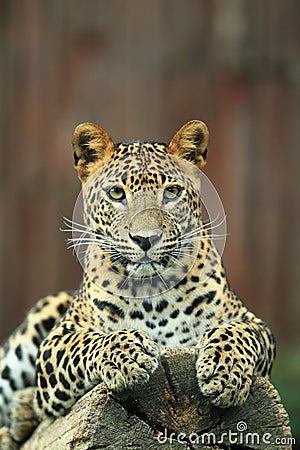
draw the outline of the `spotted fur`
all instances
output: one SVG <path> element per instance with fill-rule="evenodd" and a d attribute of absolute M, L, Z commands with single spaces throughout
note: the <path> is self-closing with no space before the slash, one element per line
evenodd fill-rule
<path fill-rule="evenodd" d="M 82 182 L 84 197 L 84 227 L 79 228 L 82 240 L 90 232 L 85 258 L 85 269 L 82 283 L 77 291 L 59 293 L 39 301 L 29 313 L 25 321 L 0 348 L 0 448 L 15 449 L 30 433 L 40 419 L 65 414 L 83 394 L 103 380 L 111 390 L 122 390 L 147 381 L 157 366 L 160 348 L 166 346 L 198 346 L 199 352 L 196 368 L 200 391 L 215 405 L 224 408 L 244 403 L 247 398 L 254 374 L 268 377 L 273 362 L 275 349 L 273 337 L 266 324 L 249 311 L 229 285 L 223 266 L 206 227 L 202 225 L 200 199 L 197 172 L 186 172 L 187 165 L 201 170 L 205 168 L 209 135 L 207 128 L 201 121 L 191 121 L 176 133 L 169 145 L 139 141 L 115 144 L 104 130 L 92 124 L 80 124 L 74 132 L 73 141 L 75 167 Z"/>

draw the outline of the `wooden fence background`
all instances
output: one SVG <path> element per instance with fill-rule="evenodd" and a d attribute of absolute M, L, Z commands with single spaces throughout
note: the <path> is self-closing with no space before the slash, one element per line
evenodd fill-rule
<path fill-rule="evenodd" d="M 136 138 L 167 141 L 183 122 L 197 117 L 208 123 L 212 135 L 207 173 L 220 193 L 228 218 L 229 233 L 224 258 L 231 283 L 250 307 L 270 324 L 281 345 L 299 339 L 300 285 L 299 267 L 300 229 L 299 195 L 300 143 L 300 2 L 287 0 L 106 0 L 0 0 L 0 126 L 1 146 L 0 169 L 0 339 L 17 325 L 34 300 L 52 291 L 76 287 L 80 280 L 80 267 L 64 243 L 65 235 L 59 231 L 63 215 L 70 217 L 80 187 L 72 168 L 71 135 L 76 124 L 85 121 L 99 123 L 110 132 L 115 141 Z"/>

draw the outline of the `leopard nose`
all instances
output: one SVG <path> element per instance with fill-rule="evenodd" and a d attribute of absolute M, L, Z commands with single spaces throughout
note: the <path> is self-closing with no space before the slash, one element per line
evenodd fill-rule
<path fill-rule="evenodd" d="M 146 236 L 137 235 L 133 235 L 129 233 L 129 237 L 143 250 L 146 252 L 147 251 L 156 243 L 160 241 L 162 236 L 162 232 L 158 233 L 152 234 L 150 236 L 144 237 Z"/>

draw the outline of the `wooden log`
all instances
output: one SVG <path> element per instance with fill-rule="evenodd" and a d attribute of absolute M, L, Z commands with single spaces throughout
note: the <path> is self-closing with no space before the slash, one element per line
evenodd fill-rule
<path fill-rule="evenodd" d="M 197 351 L 194 347 L 187 349 L 169 348 L 162 351 L 159 367 L 152 376 L 149 383 L 121 393 L 117 395 L 112 393 L 101 383 L 79 400 L 68 414 L 53 421 L 46 421 L 40 424 L 29 440 L 22 446 L 22 450 L 94 450 L 98 449 L 117 450 L 129 450 L 204 449 L 273 449 L 280 450 L 292 448 L 291 433 L 288 416 L 275 389 L 270 382 L 260 378 L 255 379 L 249 397 L 243 406 L 224 409 L 215 407 L 200 393 L 196 378 L 195 363 Z"/>

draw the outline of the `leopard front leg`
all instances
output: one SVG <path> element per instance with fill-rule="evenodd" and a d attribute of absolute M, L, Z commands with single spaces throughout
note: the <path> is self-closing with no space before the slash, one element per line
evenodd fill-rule
<path fill-rule="evenodd" d="M 100 379 L 105 382 L 109 389 L 119 391 L 128 388 L 132 388 L 137 384 L 146 383 L 149 379 L 151 373 L 157 368 L 159 352 L 157 344 L 149 338 L 145 332 L 137 330 L 131 330 L 112 333 L 104 336 L 102 344 L 103 350 L 99 359 L 95 365 L 97 373 L 100 373 Z M 89 374 L 92 378 L 92 373 Z"/>
<path fill-rule="evenodd" d="M 72 324 L 65 323 L 52 332 L 42 344 L 37 363 L 37 386 L 35 402 L 37 412 L 42 417 L 55 417 L 63 414 L 86 392 L 101 381 L 105 382 L 109 389 L 119 391 L 148 381 L 151 374 L 157 366 L 159 353 L 158 347 L 143 331 L 135 330 L 118 331 L 105 334 L 84 331 L 80 332 L 74 332 Z"/>
<path fill-rule="evenodd" d="M 203 394 L 208 397 L 215 406 L 226 408 L 243 404 L 246 400 L 249 394 L 254 374 L 265 376 L 269 374 L 273 362 L 275 345 L 272 335 L 263 322 L 255 318 L 255 320 L 243 322 L 235 322 L 212 329 L 208 331 L 204 334 L 198 347 L 199 353 L 196 364 L 197 376 L 200 388 Z"/>

